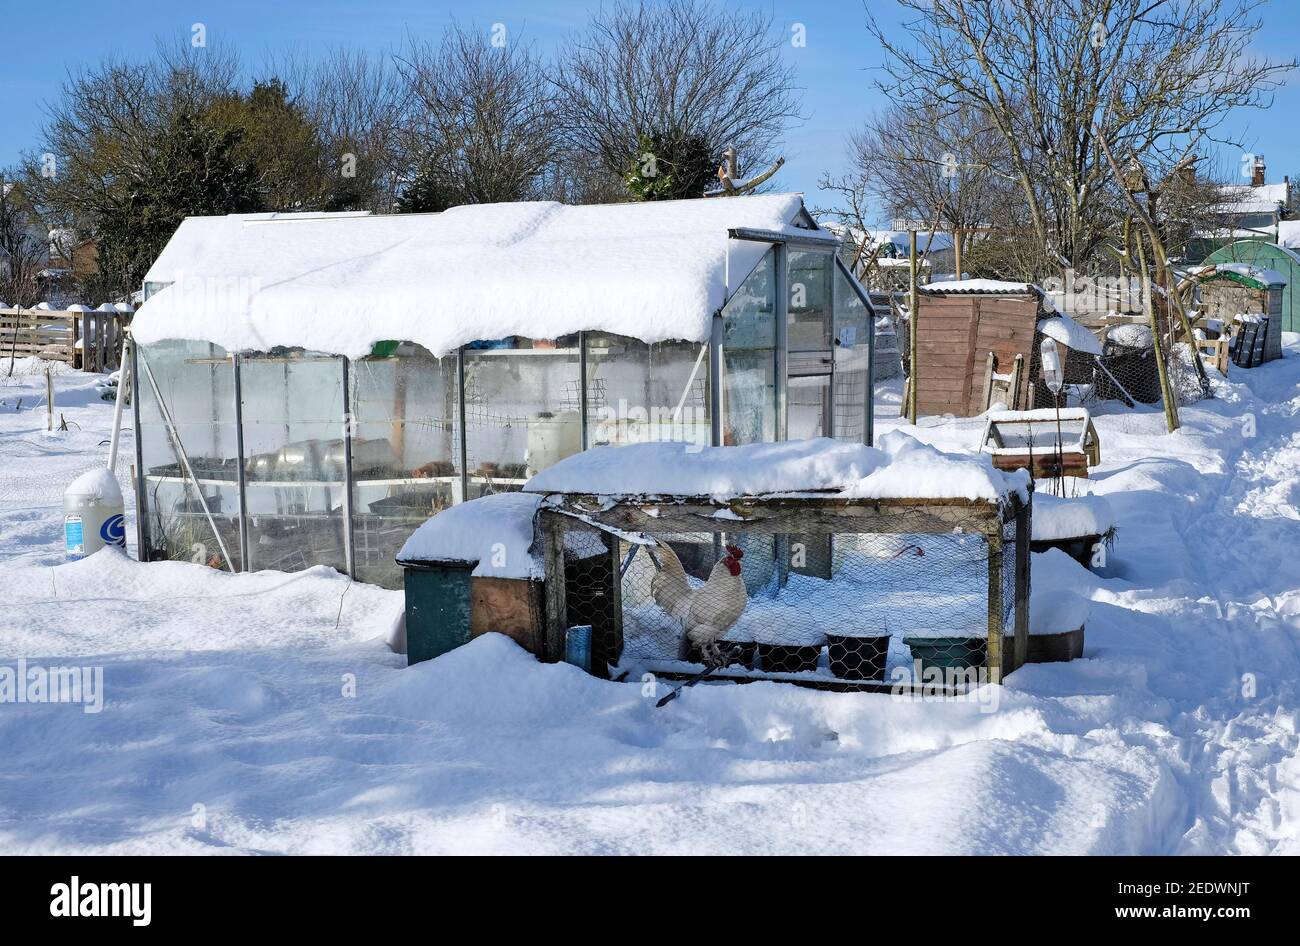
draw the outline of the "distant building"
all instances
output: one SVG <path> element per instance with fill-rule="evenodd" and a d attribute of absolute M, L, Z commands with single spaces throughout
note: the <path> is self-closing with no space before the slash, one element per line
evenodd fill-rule
<path fill-rule="evenodd" d="M 1300 233 L 1284 225 L 1292 207 L 1291 183 L 1288 176 L 1280 183 L 1266 184 L 1266 166 L 1263 155 L 1256 155 L 1253 160 L 1251 184 L 1245 185 L 1220 185 L 1221 203 L 1214 211 L 1214 220 L 1211 226 L 1196 233 L 1189 247 L 1188 262 L 1199 262 L 1221 248 L 1240 240 L 1256 240 L 1281 244 L 1283 230 L 1300 240 Z"/>

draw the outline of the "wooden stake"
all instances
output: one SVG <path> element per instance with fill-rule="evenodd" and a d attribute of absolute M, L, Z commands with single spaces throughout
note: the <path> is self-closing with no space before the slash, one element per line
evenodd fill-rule
<path fill-rule="evenodd" d="M 54 427 L 54 408 L 53 404 L 54 396 L 51 368 L 47 363 L 45 371 L 47 410 L 47 431 L 53 431 Z"/>
<path fill-rule="evenodd" d="M 1169 381 L 1152 292 L 1152 288 L 1143 241 L 1139 234 L 1137 241 L 1139 268 L 1144 300 L 1144 307 L 1152 333 L 1154 350 L 1168 431 L 1172 433 L 1178 429 L 1180 425 L 1173 393 Z"/>
<path fill-rule="evenodd" d="M 918 387 L 917 381 L 918 373 L 918 314 L 917 230 L 909 229 L 909 355 L 910 367 L 907 411 L 910 423 L 915 425 L 917 421 Z"/>

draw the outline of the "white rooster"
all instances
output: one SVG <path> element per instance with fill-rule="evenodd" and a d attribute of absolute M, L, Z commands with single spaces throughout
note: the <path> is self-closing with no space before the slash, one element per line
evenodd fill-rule
<path fill-rule="evenodd" d="M 699 648 L 709 665 L 720 665 L 726 661 L 718 641 L 737 621 L 747 605 L 748 594 L 741 576 L 740 560 L 744 551 L 732 544 L 725 547 L 726 555 L 715 564 L 704 584 L 697 588 L 691 588 L 679 557 L 665 544 L 661 544 L 656 554 L 661 566 L 651 581 L 651 593 L 657 605 L 683 627 L 682 657 L 692 644 Z"/>

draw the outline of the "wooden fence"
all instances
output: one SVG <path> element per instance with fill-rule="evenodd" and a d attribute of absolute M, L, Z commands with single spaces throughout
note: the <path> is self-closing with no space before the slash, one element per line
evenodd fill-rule
<path fill-rule="evenodd" d="M 7 358 L 12 350 L 18 358 L 31 356 L 65 363 L 83 370 L 100 372 L 117 368 L 122 314 L 97 311 L 92 312 L 0 308 L 0 354 Z"/>

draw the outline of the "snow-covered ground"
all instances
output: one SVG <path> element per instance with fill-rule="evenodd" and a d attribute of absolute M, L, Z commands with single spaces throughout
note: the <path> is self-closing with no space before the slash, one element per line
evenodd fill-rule
<path fill-rule="evenodd" d="M 1093 602 L 1082 661 L 1025 667 L 1009 678 L 996 705 L 902 702 L 886 695 L 821 693 L 773 683 L 697 687 L 662 710 L 641 682 L 603 683 L 567 665 L 543 665 L 496 634 L 413 669 L 384 644 L 401 609 L 401 595 L 354 583 L 328 570 L 231 576 L 186 563 L 140 565 L 110 551 L 82 563 L 61 564 L 61 489 L 104 457 L 111 413 L 88 374 L 60 374 L 56 399 L 70 430 L 46 434 L 41 374 L 0 381 L 0 664 L 103 667 L 104 704 L 97 714 L 75 705 L 0 704 L 0 852 L 615 852 L 1300 853 L 1300 338 L 1288 337 L 1288 359 L 1235 375 L 1217 399 L 1182 410 L 1183 430 L 1168 437 L 1160 412 L 1100 416 L 1103 463 L 1092 481 L 1114 510 L 1119 536 L 1107 570 L 1079 587 Z M 981 423 L 926 420 L 914 434 L 945 449 L 975 449 Z"/>

